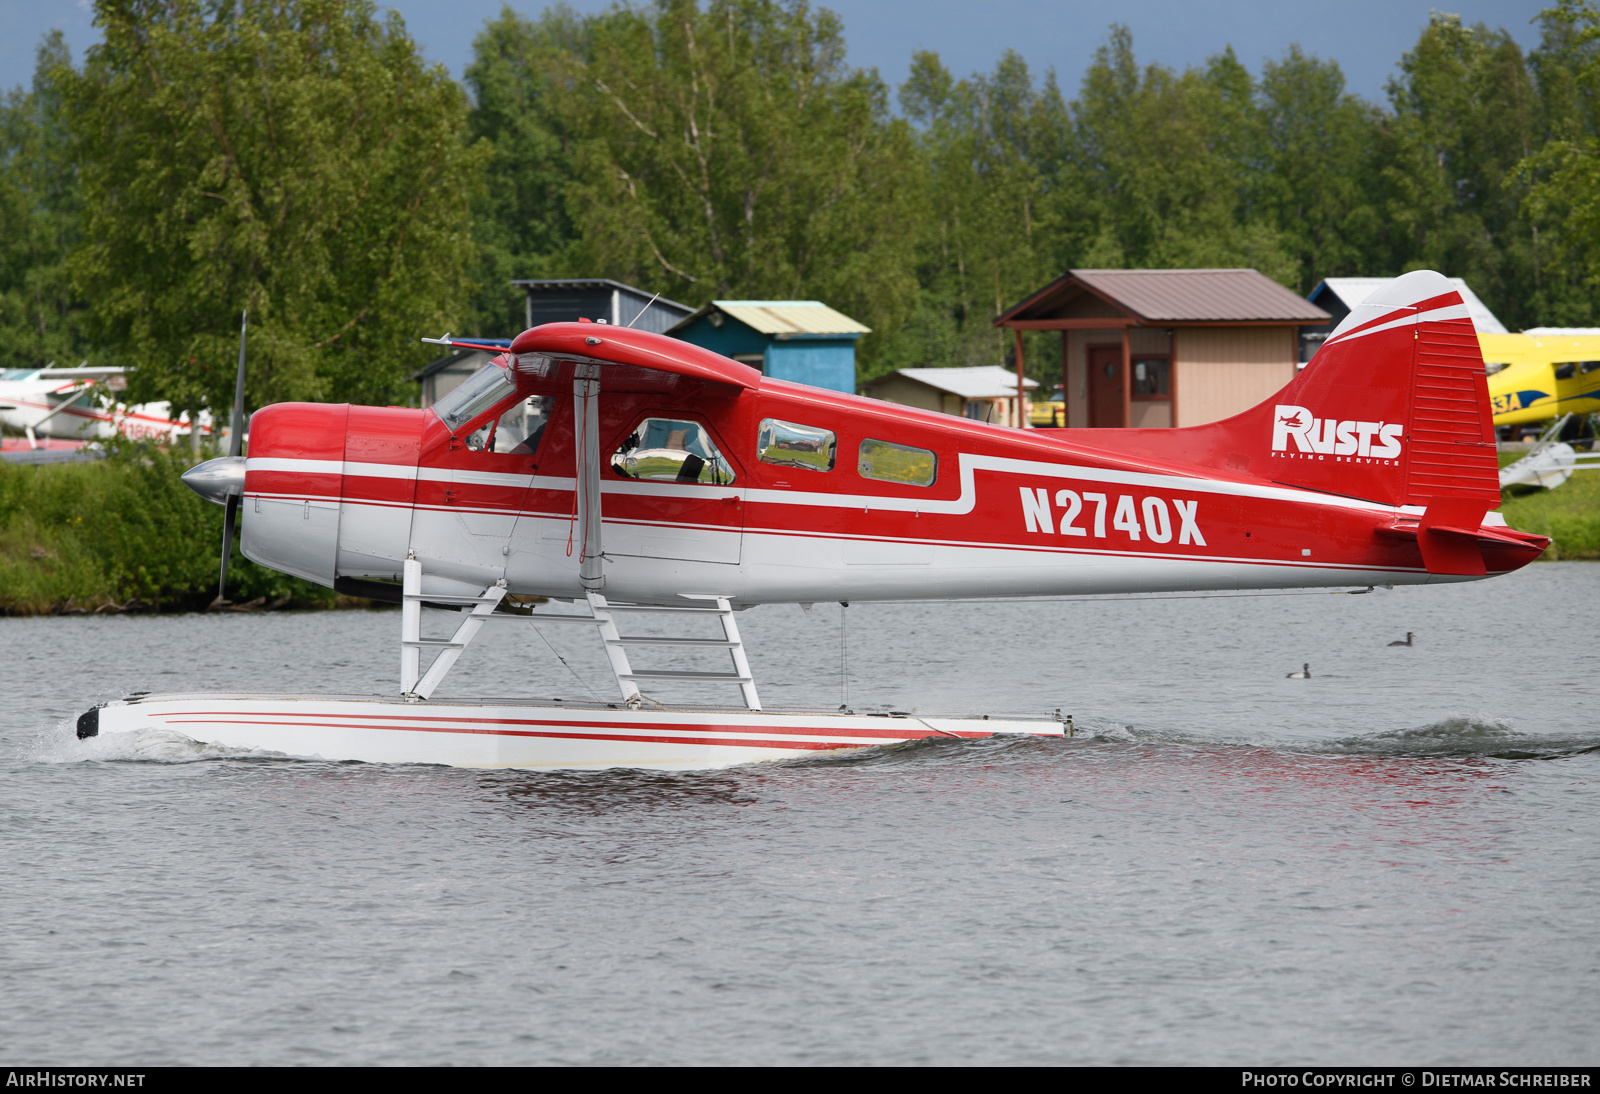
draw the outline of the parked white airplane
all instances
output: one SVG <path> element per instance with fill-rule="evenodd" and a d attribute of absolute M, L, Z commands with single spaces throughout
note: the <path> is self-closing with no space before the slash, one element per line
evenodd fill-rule
<path fill-rule="evenodd" d="M 117 401 L 115 393 L 126 390 L 125 369 L 106 367 L 57 368 L 49 366 L 38 369 L 10 369 L 0 372 L 0 431 L 26 437 L 30 448 L 39 448 L 41 438 L 81 442 L 110 439 L 117 436 L 172 442 L 191 433 L 187 413 L 173 419 L 169 402 L 157 402 L 130 406 Z M 199 424 L 204 433 L 210 434 L 209 415 L 202 413 Z"/>

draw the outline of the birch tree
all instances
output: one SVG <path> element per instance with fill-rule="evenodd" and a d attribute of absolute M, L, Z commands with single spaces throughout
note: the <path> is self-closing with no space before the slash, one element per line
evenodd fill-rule
<path fill-rule="evenodd" d="M 485 156 L 463 141 L 467 98 L 442 68 L 425 66 L 397 14 L 379 18 L 367 0 L 97 0 L 96 17 L 104 42 L 89 51 L 83 71 L 60 73 L 86 210 L 85 241 L 72 260 L 77 283 L 92 304 L 99 335 L 137 369 L 130 389 L 134 398 L 168 398 L 181 408 L 226 407 L 231 401 L 240 311 L 251 312 L 249 404 L 285 399 L 401 401 L 409 394 L 408 372 L 429 355 L 416 338 L 452 325 L 464 304 L 470 248 L 468 198 Z"/>
<path fill-rule="evenodd" d="M 717 298 L 819 298 L 884 333 L 912 310 L 917 288 L 911 261 L 920 200 L 917 157 L 908 126 L 888 114 L 886 87 L 875 73 L 848 69 L 839 20 L 829 12 L 771 0 L 715 0 L 703 9 L 692 0 L 667 0 L 648 10 L 616 8 L 590 22 L 584 54 L 566 53 L 557 110 L 572 133 L 582 134 L 565 205 L 595 269 L 658 289 L 689 304 Z"/>

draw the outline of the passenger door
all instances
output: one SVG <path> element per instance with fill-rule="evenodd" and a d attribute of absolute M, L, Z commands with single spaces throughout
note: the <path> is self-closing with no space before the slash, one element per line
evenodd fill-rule
<path fill-rule="evenodd" d="M 677 411 L 645 415 L 608 455 L 602 473 L 605 554 L 617 556 L 690 561 L 737 565 L 741 560 L 743 523 L 743 485 L 722 441 L 701 420 Z"/>

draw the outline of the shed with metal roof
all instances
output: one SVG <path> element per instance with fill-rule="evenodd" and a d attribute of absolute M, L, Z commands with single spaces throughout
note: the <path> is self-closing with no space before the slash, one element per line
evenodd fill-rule
<path fill-rule="evenodd" d="M 1320 282 L 1307 299 L 1330 314 L 1330 322 L 1302 328 L 1300 339 L 1300 362 L 1307 363 L 1338 323 L 1373 292 L 1390 282 L 1392 278 L 1376 277 L 1329 277 Z M 1448 279 L 1461 295 L 1472 319 L 1478 335 L 1506 335 L 1508 329 L 1476 295 L 1463 278 Z"/>
<path fill-rule="evenodd" d="M 871 329 L 818 301 L 717 300 L 706 305 L 664 331 L 670 335 L 760 369 L 766 376 L 854 394 L 855 388 L 855 343 Z"/>
<path fill-rule="evenodd" d="M 531 280 L 514 280 L 510 283 L 526 293 L 525 326 L 530 328 L 549 322 L 567 322 L 585 319 L 659 333 L 663 333 L 693 311 L 691 307 L 655 295 L 645 290 L 606 278 Z"/>
<path fill-rule="evenodd" d="M 1023 370 L 1023 331 L 1059 331 L 1066 423 L 1070 427 L 1159 427 L 1200 424 L 1229 417 L 1270 397 L 1295 377 L 1300 326 L 1329 322 L 1329 313 L 1253 269 L 1191 269 L 1127 270 L 1077 269 L 1051 282 L 996 318 L 994 326 L 1015 330 L 1018 378 Z"/>
<path fill-rule="evenodd" d="M 902 368 L 868 382 L 864 387 L 868 395 L 891 402 L 937 412 L 1005 425 L 1016 425 L 1016 377 L 1005 368 L 989 366 L 931 368 Z M 1037 382 L 1030 379 L 1024 381 L 1027 388 L 1038 387 Z"/>

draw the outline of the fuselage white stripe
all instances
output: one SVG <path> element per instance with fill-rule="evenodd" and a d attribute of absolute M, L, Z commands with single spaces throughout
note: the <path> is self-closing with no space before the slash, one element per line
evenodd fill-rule
<path fill-rule="evenodd" d="M 899 546 L 943 547 L 963 551 L 993 551 L 1135 559 L 1164 563 L 1193 563 L 1262 566 L 1333 572 L 1426 572 L 1422 568 L 1388 563 L 1330 562 L 1325 560 L 1277 559 L 1178 552 L 1156 552 L 1134 548 L 1118 549 L 1113 547 L 1093 548 L 1051 543 L 1026 543 L 871 536 L 832 532 L 825 533 L 754 527 L 741 530 L 747 542 L 753 537 L 811 540 L 817 543 L 878 542 Z M 614 530 L 625 526 L 676 531 L 691 530 L 740 535 L 741 529 L 665 522 L 606 520 L 605 527 Z M 512 517 L 519 515 L 507 510 L 465 509 L 458 507 L 415 506 L 421 511 Z M 403 505 L 393 506 L 379 502 L 345 499 L 344 506 L 390 508 L 414 508 Z M 308 498 L 297 495 L 261 495 L 269 500 L 305 501 L 328 501 L 337 499 Z M 567 521 L 566 516 L 546 514 L 521 514 L 557 523 Z M 884 566 L 914 566 L 928 563 L 888 563 Z"/>
<path fill-rule="evenodd" d="M 1224 481 L 1181 475 L 1140 472 L 967 453 L 959 453 L 960 496 L 953 499 L 724 487 L 673 483 L 603 482 L 603 494 L 691 498 L 710 500 L 739 497 L 763 504 L 927 513 L 933 515 L 967 515 L 976 508 L 976 471 L 1104 483 L 1192 493 L 1255 498 L 1379 513 L 1396 513 L 1412 508 L 1276 485 Z M 252 457 L 247 460 L 247 470 L 402 479 L 567 491 L 575 489 L 574 478 L 407 467 L 396 465 L 288 458 Z"/>

